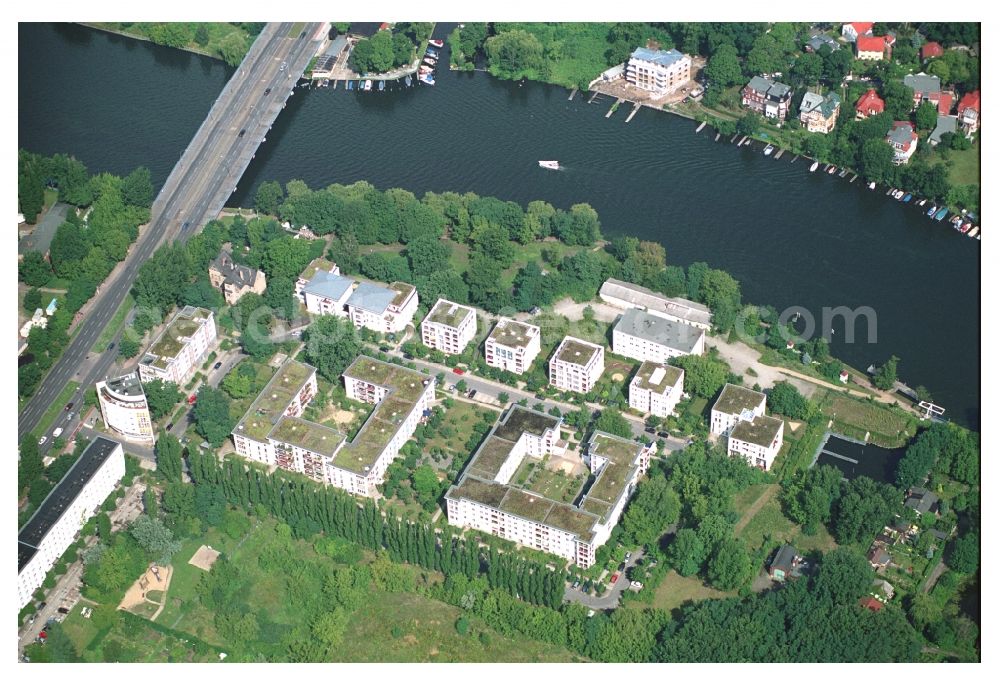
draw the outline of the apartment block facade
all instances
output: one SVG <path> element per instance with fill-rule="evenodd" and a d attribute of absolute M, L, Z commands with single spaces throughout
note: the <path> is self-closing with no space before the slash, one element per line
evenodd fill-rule
<path fill-rule="evenodd" d="M 631 359 L 664 363 L 672 358 L 688 355 L 700 355 L 704 353 L 705 345 L 705 330 L 663 318 L 636 308 L 626 310 L 615 324 L 612 338 L 613 342 L 612 349 L 614 353 Z"/>
<path fill-rule="evenodd" d="M 34 593 L 43 583 L 50 569 L 72 543 L 83 527 L 115 489 L 125 474 L 124 452 L 121 443 L 97 436 L 70 469 L 49 493 L 30 519 L 18 532 L 18 607 L 23 608 L 30 602 Z"/>
<path fill-rule="evenodd" d="M 664 95 L 675 91 L 690 80 L 692 62 L 690 57 L 676 50 L 655 50 L 639 47 L 632 53 L 626 65 L 625 77 L 628 82 L 643 90 L 659 95 Z"/>
<path fill-rule="evenodd" d="M 501 318 L 485 341 L 484 347 L 486 363 L 490 366 L 505 370 L 520 375 L 526 371 L 540 352 L 540 327 L 505 318 Z"/>
<path fill-rule="evenodd" d="M 477 319 L 475 311 L 471 308 L 441 298 L 437 301 L 421 324 L 421 340 L 424 345 L 452 355 L 459 355 L 477 334 Z"/>
<path fill-rule="evenodd" d="M 672 415 L 683 394 L 684 370 L 677 367 L 646 361 L 640 366 L 629 385 L 629 406 L 642 412 L 663 418 Z"/>
<path fill-rule="evenodd" d="M 722 436 L 727 436 L 731 429 L 741 420 L 749 421 L 758 416 L 762 416 L 765 412 L 766 396 L 762 393 L 733 384 L 726 383 L 712 409 L 710 425 L 710 431 L 713 435 Z"/>
<path fill-rule="evenodd" d="M 387 333 L 399 333 L 412 321 L 418 306 L 418 293 L 414 286 L 401 282 L 392 282 L 387 288 L 369 282 L 362 282 L 355 287 L 353 292 L 345 303 L 349 317 L 356 327 Z"/>
<path fill-rule="evenodd" d="M 137 373 L 133 372 L 127 375 L 97 382 L 96 391 L 101 414 L 107 427 L 127 439 L 140 442 L 151 442 L 155 439 L 147 400 Z"/>
<path fill-rule="evenodd" d="M 205 308 L 186 306 L 176 313 L 168 325 L 153 342 L 139 360 L 138 371 L 142 383 L 157 379 L 183 385 L 193 376 L 198 367 L 208 355 L 216 340 L 217 332 L 213 312 Z"/>
<path fill-rule="evenodd" d="M 549 383 L 556 387 L 563 390 L 585 394 L 592 390 L 604 370 L 604 347 L 570 336 L 566 336 L 549 361 Z"/>

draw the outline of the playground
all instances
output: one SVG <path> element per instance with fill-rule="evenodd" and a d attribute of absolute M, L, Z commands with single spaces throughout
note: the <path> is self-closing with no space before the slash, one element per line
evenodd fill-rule
<path fill-rule="evenodd" d="M 153 620 L 162 612 L 172 573 L 172 566 L 159 567 L 153 563 L 143 574 L 128 590 L 117 608 L 125 610 Z"/>

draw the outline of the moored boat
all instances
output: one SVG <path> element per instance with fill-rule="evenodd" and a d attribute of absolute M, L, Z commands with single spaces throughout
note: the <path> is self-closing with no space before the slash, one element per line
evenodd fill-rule
<path fill-rule="evenodd" d="M 820 164 L 818 163 L 820 162 L 816 161 L 810 166 L 809 171 L 811 172 L 815 172 Z"/>
<path fill-rule="evenodd" d="M 354 88 L 354 82 L 350 80 L 347 81 L 347 87 L 346 85 L 347 90 L 353 90 Z"/>
<path fill-rule="evenodd" d="M 978 238 L 979 231 L 979 227 L 977 226 L 973 226 L 968 233 L 969 237 L 976 237 Z"/>
<path fill-rule="evenodd" d="M 942 221 L 948 213 L 948 209 L 946 207 L 942 207 L 933 217 L 938 221 Z"/>
<path fill-rule="evenodd" d="M 378 84 L 378 90 L 380 91 L 384 91 L 385 87 L 385 82 L 384 80 L 380 80 Z"/>
<path fill-rule="evenodd" d="M 540 167 L 547 169 L 557 170 L 559 169 L 559 165 L 558 161 L 552 160 L 539 160 L 538 163 Z"/>
<path fill-rule="evenodd" d="M 868 188 L 871 190 L 875 190 L 876 184 L 877 183 L 873 181 L 868 184 Z"/>
<path fill-rule="evenodd" d="M 439 49 L 443 47 L 444 43 L 444 41 L 439 39 L 430 39 L 429 38 L 428 43 Z"/>
<path fill-rule="evenodd" d="M 902 202 L 906 203 L 910 202 L 912 198 L 912 194 L 908 193 L 903 196 L 902 201 Z"/>
<path fill-rule="evenodd" d="M 766 156 L 770 156 L 774 149 L 774 145 L 769 144 L 764 148 L 763 153 Z"/>
<path fill-rule="evenodd" d="M 434 85 L 435 81 L 432 75 L 428 73 L 429 74 L 424 74 L 420 75 L 419 80 L 422 83 L 429 85 Z"/>
<path fill-rule="evenodd" d="M 828 174 L 833 174 L 836 172 L 837 168 L 836 166 L 831 166 L 829 170 L 828 169 Z"/>
<path fill-rule="evenodd" d="M 404 79 L 404 82 L 407 87 L 409 87 L 412 85 L 412 81 L 411 76 L 407 75 Z"/>
<path fill-rule="evenodd" d="M 370 80 L 365 80 L 364 85 L 364 90 L 366 91 L 370 91 L 372 87 L 372 81 Z"/>

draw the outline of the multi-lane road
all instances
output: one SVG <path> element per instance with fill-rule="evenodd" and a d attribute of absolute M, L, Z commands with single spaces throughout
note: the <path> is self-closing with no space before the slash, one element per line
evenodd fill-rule
<path fill-rule="evenodd" d="M 114 359 L 114 350 L 103 351 L 92 361 L 90 351 L 131 288 L 141 266 L 158 247 L 171 240 L 185 240 L 218 215 L 293 89 L 325 35 L 326 24 L 268 23 L 219 96 L 153 203 L 150 222 L 140 230 L 140 235 L 113 279 L 103 284 L 88 314 L 77 327 L 72 340 L 18 417 L 18 440 L 34 429 L 41 417 L 72 379 L 82 384 L 71 401 L 78 407 L 85 389 L 104 376 Z M 72 421 L 61 412 L 55 425 L 36 428 L 38 436 L 48 436 L 50 431 L 58 426 L 68 430 Z M 78 373 L 91 362 L 85 375 Z"/>

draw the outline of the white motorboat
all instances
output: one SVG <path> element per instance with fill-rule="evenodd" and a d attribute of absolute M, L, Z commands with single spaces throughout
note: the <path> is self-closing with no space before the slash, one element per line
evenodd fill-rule
<path fill-rule="evenodd" d="M 557 170 L 559 169 L 559 165 L 558 161 L 544 161 L 540 160 L 538 163 L 540 167 L 547 169 Z"/>

